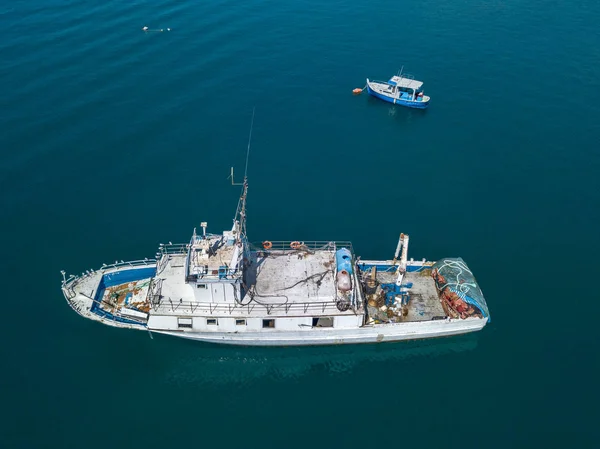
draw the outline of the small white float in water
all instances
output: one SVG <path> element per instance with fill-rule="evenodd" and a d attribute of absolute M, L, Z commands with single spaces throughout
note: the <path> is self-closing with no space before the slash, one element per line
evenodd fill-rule
<path fill-rule="evenodd" d="M 149 29 L 149 27 L 145 26 L 141 29 L 145 32 L 164 32 L 165 30 L 165 29 Z M 170 28 L 166 28 L 166 32 L 167 31 L 171 31 L 171 29 Z"/>

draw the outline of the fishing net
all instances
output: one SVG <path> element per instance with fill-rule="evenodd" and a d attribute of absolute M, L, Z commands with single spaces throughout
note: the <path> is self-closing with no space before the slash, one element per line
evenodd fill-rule
<path fill-rule="evenodd" d="M 462 258 L 444 258 L 434 264 L 432 274 L 442 295 L 448 297 L 457 297 L 474 307 L 481 313 L 483 317 L 489 317 L 489 313 L 487 305 L 482 292 L 476 281 L 474 276 Z"/>

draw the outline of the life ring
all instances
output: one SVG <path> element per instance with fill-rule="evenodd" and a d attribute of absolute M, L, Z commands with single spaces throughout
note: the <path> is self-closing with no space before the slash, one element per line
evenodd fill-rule
<path fill-rule="evenodd" d="M 299 249 L 301 247 L 301 243 L 298 241 L 294 241 L 290 243 L 290 247 L 293 249 Z"/>
<path fill-rule="evenodd" d="M 272 242 L 268 241 L 264 241 L 263 244 L 263 248 L 266 250 L 268 250 L 272 248 Z"/>

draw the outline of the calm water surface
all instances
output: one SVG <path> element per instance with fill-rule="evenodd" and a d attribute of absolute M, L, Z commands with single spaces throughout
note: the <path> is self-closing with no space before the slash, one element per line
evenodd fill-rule
<path fill-rule="evenodd" d="M 596 317 L 600 298 L 594 284 L 598 267 L 600 99 L 600 2 L 586 0 L 577 2 L 497 0 L 382 0 L 377 2 L 296 0 L 107 2 L 37 0 L 0 5 L 0 126 L 0 212 L 3 234 L 3 284 L 0 448 L 95 448 L 200 446 L 263 448 L 301 447 L 528 448 L 598 447 L 596 430 L 599 368 Z M 424 343 L 329 348 L 247 349 L 219 347 L 106 327 L 75 316 L 60 294 L 60 269 L 75 273 L 114 261 L 152 257 L 159 242 L 188 240 L 193 227 L 206 220 L 214 233 L 230 227 L 239 192 L 227 179 L 231 165 L 242 173 L 252 107 L 257 106 L 251 154 L 248 229 L 251 240 L 350 239 L 362 257 L 392 257 L 399 232 L 410 233 L 412 258 L 462 256 L 474 271 L 490 306 L 493 322 L 480 334 Z M 402 66 L 420 80 L 432 101 L 428 111 L 405 110 L 350 91 L 367 78 L 386 79 Z M 172 31 L 142 33 L 142 26 Z"/>

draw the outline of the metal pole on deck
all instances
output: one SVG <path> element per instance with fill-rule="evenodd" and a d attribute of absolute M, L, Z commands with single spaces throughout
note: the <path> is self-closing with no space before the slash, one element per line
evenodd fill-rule
<path fill-rule="evenodd" d="M 404 275 L 406 271 L 407 265 L 407 252 L 408 248 L 409 236 L 402 234 L 401 239 L 402 237 L 402 253 L 400 263 L 397 271 L 398 275 L 396 285 L 400 286 L 402 283 Z"/>
<path fill-rule="evenodd" d="M 399 239 L 395 253 L 395 254 L 392 265 L 396 265 L 395 264 L 400 253 L 400 248 L 401 250 L 402 242 L 405 234 L 401 233 Z"/>

